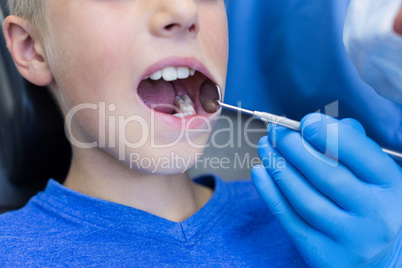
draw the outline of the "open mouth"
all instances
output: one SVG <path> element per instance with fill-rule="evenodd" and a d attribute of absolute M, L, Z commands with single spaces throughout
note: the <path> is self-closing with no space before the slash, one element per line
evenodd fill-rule
<path fill-rule="evenodd" d="M 203 73 L 187 67 L 167 67 L 159 70 L 142 80 L 138 87 L 137 92 L 140 98 L 147 106 L 156 111 L 181 118 L 198 115 L 208 114 L 201 105 L 200 100 L 200 86 L 209 79 Z"/>

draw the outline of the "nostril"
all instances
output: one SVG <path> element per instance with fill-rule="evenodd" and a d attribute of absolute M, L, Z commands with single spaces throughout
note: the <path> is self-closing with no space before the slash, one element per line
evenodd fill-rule
<path fill-rule="evenodd" d="M 191 27 L 189 28 L 189 32 L 196 32 L 197 31 L 197 27 L 196 24 L 195 24 L 191 25 Z"/>
<path fill-rule="evenodd" d="M 166 26 L 165 25 L 165 30 L 170 31 L 173 29 L 176 24 L 172 24 L 174 23 L 170 24 Z"/>
<path fill-rule="evenodd" d="M 181 28 L 180 24 L 174 23 L 167 25 L 164 27 L 164 30 L 170 32 L 174 30 L 176 28 Z M 189 32 L 192 33 L 197 31 L 197 26 L 196 24 L 192 24 L 188 29 Z"/>

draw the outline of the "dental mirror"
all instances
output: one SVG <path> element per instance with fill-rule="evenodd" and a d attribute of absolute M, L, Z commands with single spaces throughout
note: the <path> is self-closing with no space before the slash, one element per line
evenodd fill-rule
<path fill-rule="evenodd" d="M 208 80 L 201 85 L 200 94 L 200 102 L 204 110 L 209 113 L 216 113 L 219 108 L 221 100 L 222 102 L 222 97 L 221 90 L 218 85 L 209 80 Z"/>
<path fill-rule="evenodd" d="M 208 79 L 207 81 L 202 84 L 200 90 L 200 102 L 205 111 L 209 113 L 214 113 L 221 107 L 250 115 L 262 121 L 269 123 L 273 123 L 279 125 L 298 131 L 300 131 L 300 122 L 295 121 L 287 118 L 278 116 L 265 112 L 253 111 L 230 105 L 226 104 L 222 102 L 222 95 L 220 87 Z"/>
<path fill-rule="evenodd" d="M 221 107 L 236 111 L 243 113 L 248 114 L 258 119 L 267 123 L 271 123 L 286 127 L 296 131 L 300 131 L 300 122 L 265 112 L 247 110 L 242 108 L 226 104 L 222 102 L 222 95 L 220 87 L 214 83 L 212 81 L 208 80 L 201 85 L 200 94 L 200 101 L 202 106 L 206 112 L 210 113 L 214 113 L 218 111 L 219 107 Z M 388 154 L 392 157 L 396 159 L 402 159 L 402 153 L 382 148 L 383 151 Z"/>
<path fill-rule="evenodd" d="M 255 116 L 253 112 L 249 110 L 244 109 L 223 103 L 222 98 L 222 93 L 220 87 L 214 83 L 210 80 L 205 81 L 201 86 L 200 93 L 200 102 L 205 111 L 209 113 L 216 113 L 220 106 L 221 107 L 232 110 L 237 111 L 254 116 Z"/>

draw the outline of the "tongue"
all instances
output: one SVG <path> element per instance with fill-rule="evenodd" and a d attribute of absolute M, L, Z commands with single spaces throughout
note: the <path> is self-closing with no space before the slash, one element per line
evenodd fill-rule
<path fill-rule="evenodd" d="M 145 104 L 156 111 L 171 114 L 175 112 L 174 106 L 175 102 L 175 97 L 176 95 L 175 90 L 172 84 L 161 79 L 157 81 L 149 80 L 149 79 L 141 82 L 138 88 L 137 92 L 139 96 Z"/>

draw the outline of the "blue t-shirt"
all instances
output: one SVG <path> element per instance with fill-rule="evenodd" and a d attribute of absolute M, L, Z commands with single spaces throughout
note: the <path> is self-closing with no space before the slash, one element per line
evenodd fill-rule
<path fill-rule="evenodd" d="M 87 196 L 69 189 L 50 179 L 45 191 L 32 198 L 28 204 L 20 210 L 0 215 L 0 267 L 35 267 L 39 266 L 52 267 L 56 266 L 81 267 L 120 267 L 173 265 L 186 266 L 191 265 L 226 266 L 258 266 L 267 265 L 271 267 L 305 267 L 303 260 L 277 222 L 273 219 L 266 206 L 259 197 L 251 182 L 236 182 L 226 183 L 213 176 L 204 176 L 196 181 L 215 190 L 208 203 L 191 217 L 180 223 L 173 222 L 134 208 Z"/>

